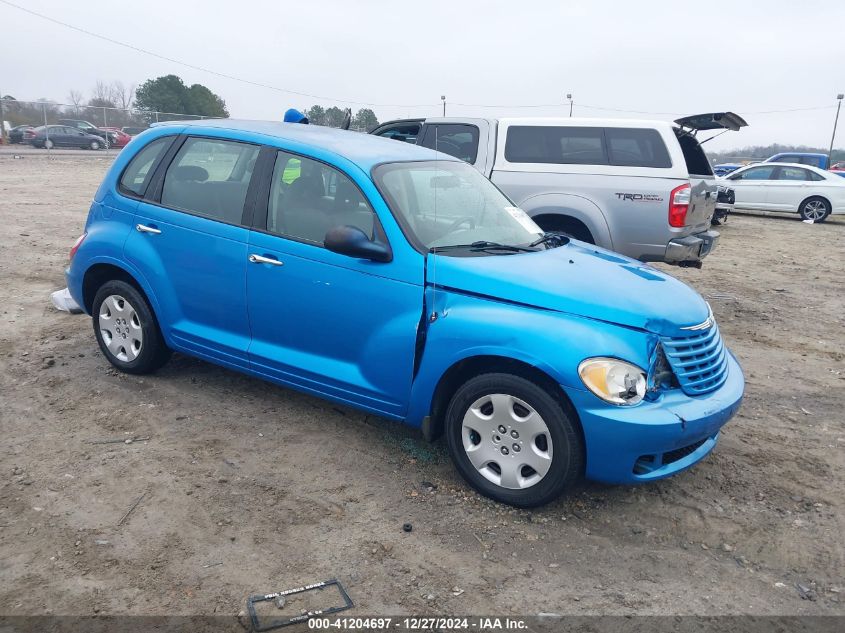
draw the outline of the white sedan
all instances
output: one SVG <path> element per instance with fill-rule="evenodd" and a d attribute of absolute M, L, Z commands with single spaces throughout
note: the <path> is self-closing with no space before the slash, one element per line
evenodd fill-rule
<path fill-rule="evenodd" d="M 775 211 L 798 212 L 804 220 L 816 222 L 824 221 L 830 213 L 839 214 L 845 213 L 845 178 L 821 169 L 808 165 L 788 163 L 759 163 L 741 168 L 718 180 L 722 184 L 731 187 L 735 193 L 735 208 L 757 209 Z"/>

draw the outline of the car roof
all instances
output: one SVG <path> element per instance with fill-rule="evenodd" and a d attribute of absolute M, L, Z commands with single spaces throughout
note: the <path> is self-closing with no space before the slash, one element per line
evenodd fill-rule
<path fill-rule="evenodd" d="M 181 121 L 153 124 L 155 128 L 170 125 L 186 126 L 185 133 L 200 133 L 204 130 L 226 130 L 261 135 L 270 145 L 278 145 L 274 141 L 288 141 L 344 158 L 355 164 L 367 173 L 376 165 L 388 162 L 396 162 L 430 160 L 447 160 L 457 162 L 463 162 L 446 154 L 412 144 L 363 133 L 315 125 L 283 122 L 225 119 L 206 119 L 198 121 Z"/>
<path fill-rule="evenodd" d="M 506 117 L 498 119 L 500 126 L 581 126 L 588 127 L 592 126 L 601 127 L 662 128 L 679 127 L 672 122 L 658 120 L 636 119 L 591 118 L 569 117 Z"/>
<path fill-rule="evenodd" d="M 764 162 L 762 163 L 755 163 L 741 167 L 732 173 L 732 175 L 752 167 L 770 167 L 782 166 L 807 169 L 821 175 L 830 175 L 829 171 L 810 165 L 798 163 L 776 162 Z"/>

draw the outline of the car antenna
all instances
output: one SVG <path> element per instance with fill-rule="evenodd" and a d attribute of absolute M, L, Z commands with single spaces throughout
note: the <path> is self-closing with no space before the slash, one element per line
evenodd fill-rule
<path fill-rule="evenodd" d="M 437 259 L 436 246 L 430 249 L 432 269 L 432 310 L 429 317 L 430 323 L 436 321 L 438 317 L 436 310 L 436 275 Z M 434 164 L 435 162 L 434 178 L 433 182 L 435 183 L 434 192 L 434 226 L 437 227 L 437 178 L 438 164 L 439 126 L 435 125 L 435 155 Z"/>

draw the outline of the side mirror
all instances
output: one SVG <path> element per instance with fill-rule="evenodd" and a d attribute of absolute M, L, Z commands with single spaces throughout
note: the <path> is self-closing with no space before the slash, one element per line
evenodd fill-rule
<path fill-rule="evenodd" d="M 324 244 L 327 249 L 333 252 L 347 256 L 379 262 L 388 262 L 392 260 L 392 252 L 387 245 L 370 240 L 366 234 L 358 227 L 348 226 L 335 226 L 326 233 Z"/>

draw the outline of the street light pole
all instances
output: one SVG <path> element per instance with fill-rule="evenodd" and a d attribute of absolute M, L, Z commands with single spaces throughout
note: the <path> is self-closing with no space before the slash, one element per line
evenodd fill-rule
<path fill-rule="evenodd" d="M 838 120 L 843 98 L 845 94 L 839 93 L 837 96 L 838 103 L 837 108 L 831 141 L 828 156 L 828 162 L 830 165 L 831 158 L 835 137 Z"/>
<path fill-rule="evenodd" d="M 443 115 L 445 118 L 446 114 L 446 97 L 445 95 L 441 95 L 442 104 L 443 110 Z"/>
<path fill-rule="evenodd" d="M 567 92 L 566 97 L 570 103 L 570 107 L 569 116 L 571 119 L 573 112 L 573 103 L 572 94 Z"/>

